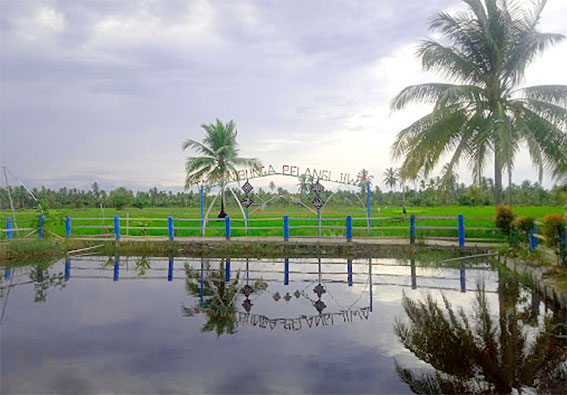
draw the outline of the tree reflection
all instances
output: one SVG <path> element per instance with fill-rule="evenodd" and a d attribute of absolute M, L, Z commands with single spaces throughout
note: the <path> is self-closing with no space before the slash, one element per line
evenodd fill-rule
<path fill-rule="evenodd" d="M 227 282 L 224 277 L 224 269 L 225 259 L 220 261 L 218 270 L 212 270 L 207 266 L 206 275 L 203 279 L 203 289 L 201 290 L 201 270 L 192 269 L 188 264 L 185 264 L 186 280 L 186 289 L 188 293 L 197 298 L 201 297 L 201 292 L 203 297 L 202 302 L 193 307 L 189 307 L 183 306 L 183 314 L 187 316 L 193 316 L 199 313 L 204 313 L 207 317 L 207 321 L 201 330 L 205 332 L 214 331 L 219 335 L 226 334 L 232 334 L 236 332 L 236 300 L 239 293 L 238 281 L 240 280 L 238 274 L 235 279 Z"/>
<path fill-rule="evenodd" d="M 422 360 L 432 365 L 437 371 L 433 374 L 418 375 L 397 365 L 398 376 L 415 392 L 423 394 L 442 393 L 510 393 L 513 389 L 520 390 L 524 387 L 532 387 L 543 393 L 564 393 L 567 374 L 567 351 L 565 322 L 557 315 L 544 317 L 542 324 L 536 328 L 530 328 L 530 337 L 534 340 L 528 345 L 528 327 L 522 320 L 522 311 L 518 312 L 517 304 L 519 293 L 518 283 L 510 275 L 501 274 L 499 284 L 499 317 L 496 323 L 491 317 L 484 284 L 477 285 L 476 297 L 472 317 L 467 316 L 461 307 L 456 313 L 444 295 L 442 307 L 429 295 L 424 302 L 413 300 L 403 295 L 403 306 L 409 318 L 410 323 L 396 322 L 394 331 L 404 346 Z M 533 325 L 533 315 L 526 320 Z"/>
<path fill-rule="evenodd" d="M 66 286 L 66 280 L 63 272 L 52 274 L 49 273 L 49 265 L 37 264 L 32 269 L 30 273 L 30 280 L 34 282 L 34 288 L 35 292 L 34 301 L 38 303 L 42 303 L 47 301 L 47 291 L 52 287 L 58 287 L 62 288 Z"/>

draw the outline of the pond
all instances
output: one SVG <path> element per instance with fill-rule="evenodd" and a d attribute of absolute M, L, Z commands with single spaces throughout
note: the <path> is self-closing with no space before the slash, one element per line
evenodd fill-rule
<path fill-rule="evenodd" d="M 114 257 L 82 256 L 47 264 L 38 264 L 5 269 L 1 289 L 1 393 L 403 393 L 435 391 L 498 390 L 533 386 L 544 392 L 562 389 L 565 369 L 565 320 L 561 314 L 558 320 L 536 295 L 482 261 L 474 264 L 455 261 L 441 265 L 406 259 L 363 259 L 319 258 L 263 259 Z M 443 301 L 444 295 L 456 314 L 452 322 Z M 493 348 L 474 346 L 483 337 Z M 443 372 L 436 377 L 432 366 Z"/>

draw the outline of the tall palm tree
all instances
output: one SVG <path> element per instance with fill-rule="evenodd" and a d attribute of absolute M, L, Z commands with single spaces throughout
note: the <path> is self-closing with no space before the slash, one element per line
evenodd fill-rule
<path fill-rule="evenodd" d="M 304 174 L 298 177 L 299 181 L 298 185 L 299 189 L 299 193 L 302 195 L 306 195 L 309 194 L 314 183 L 314 177 L 307 174 Z"/>
<path fill-rule="evenodd" d="M 207 134 L 201 143 L 191 139 L 186 140 L 183 144 L 183 150 L 190 148 L 203 156 L 188 157 L 186 161 L 186 180 L 185 187 L 188 188 L 194 183 L 202 180 L 206 178 L 220 181 L 221 189 L 221 211 L 218 218 L 226 217 L 226 214 L 224 210 L 226 177 L 227 173 L 237 171 L 236 166 L 245 166 L 256 167 L 260 166 L 260 160 L 253 158 L 243 158 L 239 156 L 239 149 L 236 140 L 237 133 L 234 122 L 231 120 L 224 125 L 218 118 L 215 123 L 201 125 Z"/>
<path fill-rule="evenodd" d="M 393 190 L 394 190 L 399 180 L 399 174 L 397 170 L 393 168 L 387 168 L 384 173 L 384 177 L 383 180 L 384 184 L 385 184 Z"/>
<path fill-rule="evenodd" d="M 434 104 L 433 111 L 398 133 L 392 148 L 393 158 L 405 157 L 400 172 L 404 179 L 423 170 L 427 176 L 445 153 L 453 152 L 448 166 L 452 168 L 464 159 L 470 163 L 475 180 L 479 180 L 490 154 L 494 160 L 495 203 L 502 203 L 502 170 L 507 169 L 510 184 L 515 157 L 520 147 L 526 144 L 532 160 L 539 172 L 540 184 L 545 168 L 557 177 L 567 173 L 567 147 L 566 138 L 567 116 L 567 85 L 520 87 L 527 66 L 547 48 L 563 39 L 563 35 L 538 32 L 535 28 L 547 0 L 539 0 L 530 11 L 513 0 L 464 0 L 468 7 L 468 11 L 454 16 L 441 11 L 431 19 L 430 30 L 441 34 L 442 41 L 426 40 L 417 49 L 423 68 L 444 74 L 453 83 L 429 83 L 405 87 L 392 101 L 391 110 L 400 110 L 414 102 Z"/>

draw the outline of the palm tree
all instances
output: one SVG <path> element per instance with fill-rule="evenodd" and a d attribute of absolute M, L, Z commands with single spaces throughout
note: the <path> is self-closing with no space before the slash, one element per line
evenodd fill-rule
<path fill-rule="evenodd" d="M 397 170 L 393 168 L 387 168 L 384 173 L 384 175 L 383 182 L 389 187 L 393 190 L 395 190 L 396 185 L 398 184 L 399 178 L 398 179 L 399 174 Z"/>
<path fill-rule="evenodd" d="M 373 175 L 369 175 L 369 173 L 367 169 L 362 169 L 358 172 L 357 176 L 358 182 L 359 180 L 359 185 L 361 189 L 361 194 L 364 195 L 366 191 L 367 186 L 367 182 L 368 183 L 372 184 L 374 177 Z"/>
<path fill-rule="evenodd" d="M 186 161 L 186 179 L 185 188 L 189 188 L 192 184 L 205 178 L 212 180 L 219 180 L 221 187 L 221 210 L 219 214 L 219 219 L 227 216 L 224 210 L 226 177 L 227 173 L 232 172 L 236 172 L 236 166 L 245 166 L 256 167 L 260 166 L 260 160 L 251 158 L 243 158 L 239 156 L 239 149 L 236 140 L 237 133 L 234 122 L 231 120 L 224 125 L 218 118 L 215 123 L 200 125 L 205 130 L 206 135 L 202 143 L 189 139 L 183 143 L 183 151 L 190 147 L 203 156 L 188 157 Z"/>
<path fill-rule="evenodd" d="M 314 177 L 307 174 L 304 174 L 298 177 L 299 181 L 298 185 L 299 189 L 299 193 L 302 195 L 306 195 L 310 193 L 313 185 L 314 183 Z"/>
<path fill-rule="evenodd" d="M 490 154 L 494 160 L 495 204 L 502 203 L 502 171 L 506 168 L 510 185 L 515 156 L 521 146 L 527 145 L 532 161 L 539 171 L 540 184 L 545 168 L 558 178 L 567 173 L 567 147 L 565 130 L 567 123 L 567 85 L 536 86 L 519 88 L 527 66 L 544 50 L 563 39 L 562 35 L 537 32 L 536 27 L 546 1 L 541 0 L 529 11 L 509 0 L 464 0 L 468 6 L 467 12 L 455 15 L 440 12 L 431 19 L 430 30 L 441 34 L 443 42 L 428 39 L 421 44 L 418 51 L 424 69 L 440 72 L 454 83 L 429 83 L 405 87 L 392 101 L 391 110 L 400 110 L 414 102 L 434 104 L 433 111 L 398 133 L 392 148 L 393 158 L 405 157 L 401 169 L 402 177 L 407 178 L 423 169 L 426 175 L 433 170 L 443 154 L 453 152 L 448 165 L 451 169 L 464 159 L 470 163 L 475 180 L 479 180 Z"/>

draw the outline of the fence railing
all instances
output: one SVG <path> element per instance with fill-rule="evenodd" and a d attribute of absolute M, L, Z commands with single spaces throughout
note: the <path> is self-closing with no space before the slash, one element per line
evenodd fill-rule
<path fill-rule="evenodd" d="M 59 228 L 59 234 L 69 238 L 105 238 L 119 240 L 123 237 L 167 237 L 170 241 L 180 237 L 224 237 L 227 241 L 234 237 L 257 236 L 268 236 L 281 237 L 285 240 L 304 238 L 331 238 L 351 240 L 355 238 L 407 238 L 412 244 L 421 239 L 432 239 L 456 241 L 460 247 L 465 245 L 465 240 L 486 241 L 502 238 L 495 227 L 485 226 L 488 219 L 484 217 L 446 216 L 424 216 L 412 215 L 400 217 L 355 217 L 351 216 L 324 218 L 282 216 L 267 218 L 233 218 L 229 217 L 216 219 L 160 217 L 134 218 L 128 215 L 124 217 L 116 216 L 104 218 L 64 217 L 64 232 Z M 31 223 L 33 226 L 17 227 L 12 218 L 7 218 L 5 229 L 0 229 L 0 236 L 3 232 L 8 240 L 21 236 L 24 232 L 28 232 L 23 238 L 36 233 L 39 238 L 44 236 L 45 218 L 41 216 L 32 220 L 23 220 L 21 224 Z M 529 245 L 532 250 L 537 247 L 537 240 L 543 236 L 537 234 L 537 227 L 529 235 Z"/>

